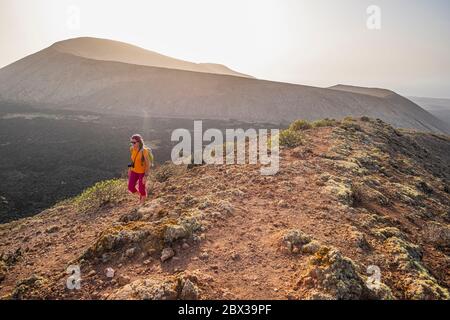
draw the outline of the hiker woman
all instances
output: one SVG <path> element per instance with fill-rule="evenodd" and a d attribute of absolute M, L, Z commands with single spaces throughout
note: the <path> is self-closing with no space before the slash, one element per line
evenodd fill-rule
<path fill-rule="evenodd" d="M 129 167 L 128 174 L 128 190 L 133 194 L 139 191 L 139 204 L 143 205 L 147 196 L 146 185 L 146 179 L 148 175 L 150 167 L 153 162 L 153 156 L 151 151 L 145 144 L 142 136 L 138 134 L 134 134 L 131 138 L 130 142 L 132 146 L 130 148 L 131 158 L 132 162 L 127 166 Z M 136 188 L 136 183 L 138 183 L 138 191 Z"/>

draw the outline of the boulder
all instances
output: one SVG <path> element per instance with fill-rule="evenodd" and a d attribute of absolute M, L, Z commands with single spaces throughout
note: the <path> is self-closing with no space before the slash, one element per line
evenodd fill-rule
<path fill-rule="evenodd" d="M 164 262 L 168 260 L 174 256 L 175 254 L 174 250 L 172 248 L 168 247 L 163 249 L 161 254 L 161 258 L 160 258 L 162 262 Z"/>

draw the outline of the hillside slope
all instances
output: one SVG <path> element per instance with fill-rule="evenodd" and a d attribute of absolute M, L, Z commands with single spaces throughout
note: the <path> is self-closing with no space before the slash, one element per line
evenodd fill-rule
<path fill-rule="evenodd" d="M 97 112 L 157 117 L 172 117 L 193 119 L 236 119 L 246 122 L 282 123 L 287 124 L 299 118 L 311 120 L 321 119 L 326 117 L 340 119 L 346 116 L 368 116 L 381 119 L 397 127 L 411 128 L 426 131 L 450 133 L 450 127 L 407 99 L 393 93 L 387 97 L 370 95 L 352 92 L 267 81 L 228 75 L 204 73 L 132 64 L 114 61 L 96 60 L 82 56 L 93 56 L 98 58 L 95 53 L 76 55 L 66 52 L 75 52 L 74 48 L 64 51 L 59 45 L 55 45 L 14 63 L 0 70 L 0 101 L 16 103 L 45 108 L 83 110 Z"/>
<path fill-rule="evenodd" d="M 274 176 L 261 177 L 258 166 L 250 165 L 176 167 L 168 164 L 157 168 L 149 184 L 152 193 L 146 206 L 137 210 L 134 204 L 136 200 L 126 193 L 125 180 L 105 182 L 34 217 L 0 225 L 0 297 L 18 299 L 40 298 L 57 299 L 390 299 L 449 299 L 450 276 L 449 272 L 450 208 L 449 181 L 450 139 L 444 136 L 396 130 L 382 122 L 363 118 L 360 122 L 349 119 L 337 124 L 322 122 L 312 128 L 299 132 L 303 137 L 299 146 L 281 149 L 280 172 Z M 65 269 L 70 265 L 80 265 L 82 278 L 80 291 L 64 289 L 68 275 Z M 382 282 L 376 288 L 368 284 L 368 278 L 379 267 Z"/>

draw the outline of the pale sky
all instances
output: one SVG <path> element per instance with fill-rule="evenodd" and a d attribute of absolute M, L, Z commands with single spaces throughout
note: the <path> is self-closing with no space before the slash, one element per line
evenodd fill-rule
<path fill-rule="evenodd" d="M 0 68 L 48 46 L 57 41 L 82 36 L 106 38 L 129 43 L 176 58 L 197 62 L 221 63 L 235 70 L 263 79 L 326 87 L 339 83 L 392 89 L 403 95 L 450 98 L 450 1 L 444 0 L 199 0 L 0 0 Z M 369 5 L 377 5 L 381 10 L 381 30 L 369 30 L 365 24 L 369 16 L 366 11 Z M 79 28 L 73 23 L 73 14 L 80 10 Z"/>

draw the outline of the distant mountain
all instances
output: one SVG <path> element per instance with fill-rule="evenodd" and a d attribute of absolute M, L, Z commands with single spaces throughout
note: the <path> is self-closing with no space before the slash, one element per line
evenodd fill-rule
<path fill-rule="evenodd" d="M 415 97 L 409 97 L 409 99 L 413 101 L 432 114 L 437 118 L 445 122 L 450 125 L 450 99 L 435 98 Z"/>
<path fill-rule="evenodd" d="M 419 97 L 407 97 L 412 101 L 413 101 L 427 110 L 450 110 L 450 99 L 437 98 Z"/>
<path fill-rule="evenodd" d="M 159 67 L 199 72 L 239 76 L 244 77 L 250 77 L 250 76 L 234 71 L 223 65 L 212 63 L 194 63 L 170 57 L 132 45 L 122 42 L 104 39 L 85 37 L 56 42 L 51 48 L 62 53 L 70 54 L 76 56 L 96 60 L 121 62 L 138 65 Z"/>
<path fill-rule="evenodd" d="M 136 47 L 112 41 L 92 38 L 82 38 L 60 42 L 14 63 L 0 70 L 0 101 L 54 109 L 84 110 L 104 113 L 176 118 L 235 119 L 248 122 L 288 123 L 299 118 L 310 120 L 325 118 L 342 118 L 346 116 L 368 116 L 381 119 L 395 126 L 429 131 L 450 133 L 450 127 L 407 99 L 390 91 L 377 89 L 376 93 L 367 94 L 366 88 L 347 87 L 321 88 L 260 80 L 245 77 L 232 71 L 225 75 L 226 67 L 218 67 L 207 69 L 217 74 L 203 72 L 205 65 L 192 64 L 156 54 Z M 202 72 L 181 70 L 191 68 L 203 66 Z"/>

